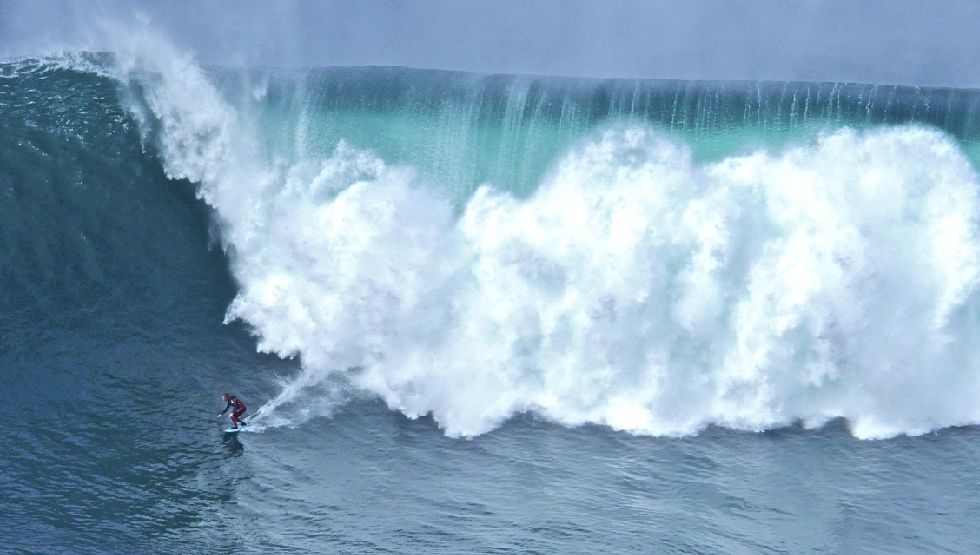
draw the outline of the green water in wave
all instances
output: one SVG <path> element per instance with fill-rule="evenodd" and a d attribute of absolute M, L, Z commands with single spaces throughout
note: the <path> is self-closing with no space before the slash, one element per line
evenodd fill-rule
<path fill-rule="evenodd" d="M 957 138 L 971 159 L 980 161 L 980 96 L 975 91 L 829 83 L 780 83 L 595 80 L 471 74 L 398 68 L 337 68 L 275 74 L 218 72 L 214 75 L 224 93 L 245 113 L 255 114 L 265 152 L 290 160 L 319 159 L 329 155 L 340 141 L 374 152 L 388 163 L 412 165 L 459 200 L 467 198 L 479 184 L 489 183 L 523 197 L 533 192 L 543 176 L 573 144 L 586 139 L 605 126 L 644 125 L 656 127 L 690 147 L 696 161 L 707 162 L 760 149 L 779 149 L 809 142 L 820 133 L 846 126 L 856 128 L 913 123 L 939 127 Z"/>

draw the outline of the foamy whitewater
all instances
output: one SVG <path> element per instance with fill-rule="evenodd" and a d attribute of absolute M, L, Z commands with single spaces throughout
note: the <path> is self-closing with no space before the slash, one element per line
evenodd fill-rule
<path fill-rule="evenodd" d="M 261 350 L 302 359 L 302 373 L 260 410 L 263 426 L 294 425 L 343 401 L 347 387 L 375 395 L 410 418 L 430 414 L 449 436 L 475 436 L 493 429 L 512 416 L 529 411 L 565 425 L 596 423 L 637 434 L 692 435 L 710 424 L 757 431 L 799 422 L 810 428 L 842 416 L 858 438 L 881 438 L 980 421 L 977 311 L 978 175 L 954 139 L 939 130 L 915 125 L 831 129 L 799 144 L 698 162 L 685 142 L 639 120 L 602 124 L 561 151 L 526 197 L 486 181 L 460 203 L 452 196 L 453 184 L 440 183 L 409 163 L 390 163 L 375 153 L 340 140 L 331 153 L 315 156 L 296 148 L 262 149 L 256 119 L 232 106 L 188 56 L 168 48 L 138 44 L 116 52 L 112 74 L 129 89 L 128 106 L 171 177 L 197 182 L 199 196 L 212 207 L 239 289 L 225 320 L 243 320 L 254 330 Z M 260 83 L 250 94 L 257 100 L 266 94 Z"/>
<path fill-rule="evenodd" d="M 980 91 L 851 83 L 609 80 L 478 74 L 392 67 L 306 68 L 205 67 L 147 27 L 104 28 L 105 49 L 0 62 L 0 551 L 16 553 L 388 553 L 980 553 L 979 349 Z M 252 417 L 245 433 L 228 433 L 221 392 L 239 395 Z"/>

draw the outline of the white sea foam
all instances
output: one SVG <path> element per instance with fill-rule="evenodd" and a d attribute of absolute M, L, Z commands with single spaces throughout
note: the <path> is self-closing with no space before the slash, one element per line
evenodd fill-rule
<path fill-rule="evenodd" d="M 341 143 L 329 157 L 285 163 L 257 148 L 247 117 L 228 106 L 192 61 L 171 49 L 137 45 L 120 56 L 119 80 L 143 83 L 131 106 L 158 147 L 168 175 L 200 182 L 201 197 L 215 209 L 240 290 L 226 318 L 245 320 L 256 330 L 260 349 L 302 358 L 302 373 L 261 411 L 267 425 L 294 424 L 330 408 L 313 409 L 310 392 L 341 379 L 411 417 L 429 414 L 452 436 L 486 433 L 516 413 L 530 410 L 562 424 L 598 423 L 637 434 L 692 434 L 710 424 L 757 431 L 801 421 L 809 427 L 845 416 L 857 438 L 876 438 L 980 421 L 978 335 L 978 175 L 952 139 L 936 130 L 909 126 L 860 131 L 842 129 L 783 152 L 759 152 L 710 164 L 695 163 L 687 146 L 643 125 L 601 130 L 563 155 L 530 198 L 519 199 L 487 183 L 458 210 L 410 167 L 390 166 L 373 154 Z"/>

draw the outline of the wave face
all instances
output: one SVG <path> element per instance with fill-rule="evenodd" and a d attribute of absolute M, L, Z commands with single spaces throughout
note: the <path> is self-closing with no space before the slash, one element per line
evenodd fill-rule
<path fill-rule="evenodd" d="M 336 68 L 299 72 L 256 73 L 219 72 L 211 76 L 237 107 L 256 113 L 267 150 L 290 148 L 296 158 L 327 157 L 339 140 L 371 151 L 390 164 L 408 164 L 436 178 L 437 183 L 463 202 L 484 182 L 523 197 L 536 190 L 556 159 L 596 129 L 614 123 L 654 126 L 690 146 L 697 160 L 714 160 L 738 153 L 802 142 L 829 128 L 847 126 L 853 128 L 918 123 L 941 128 L 973 153 L 980 136 L 980 97 L 972 91 L 837 83 L 769 82 L 713 82 L 598 80 L 472 74 L 393 68 Z"/>
<path fill-rule="evenodd" d="M 136 43 L 107 60 L 71 59 L 78 80 L 93 72 L 116 80 L 123 105 L 169 177 L 196 182 L 199 197 L 211 207 L 239 289 L 225 316 L 251 325 L 261 350 L 302 359 L 302 371 L 261 409 L 260 426 L 295 425 L 344 401 L 347 387 L 374 395 L 410 417 L 430 414 L 450 436 L 486 433 L 514 415 L 529 411 L 564 425 L 601 424 L 638 434 L 692 435 L 710 424 L 756 431 L 800 422 L 813 427 L 843 416 L 857 438 L 878 438 L 980 422 L 978 340 L 978 177 L 970 156 L 978 131 L 975 92 L 826 84 L 630 82 L 487 76 L 399 69 L 341 69 L 298 72 L 203 70 L 172 47 Z M 6 68 L 7 80 L 24 70 Z"/>
<path fill-rule="evenodd" d="M 193 321 L 205 328 L 203 312 L 221 313 L 234 293 L 222 257 L 207 255 L 207 208 L 195 201 L 190 185 L 176 188 L 161 171 L 160 162 L 142 151 L 138 126 L 118 102 L 118 84 L 111 79 L 46 63 L 0 63 L 0 313 L 1 375 L 14 376 L 19 363 L 32 370 L 39 365 L 39 344 L 63 350 L 73 337 L 105 337 L 107 343 L 132 346 L 150 338 L 137 331 L 141 327 L 165 329 L 179 337 Z M 18 394 L 6 402 L 10 407 L 29 398 L 27 389 L 18 387 Z M 173 301 L 192 297 L 195 303 Z"/>

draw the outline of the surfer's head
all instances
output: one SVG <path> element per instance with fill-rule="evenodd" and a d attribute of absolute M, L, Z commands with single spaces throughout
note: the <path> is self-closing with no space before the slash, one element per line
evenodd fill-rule
<path fill-rule="evenodd" d="M 228 393 L 223 393 L 221 397 L 224 400 L 229 400 L 231 397 L 232 396 Z"/>

